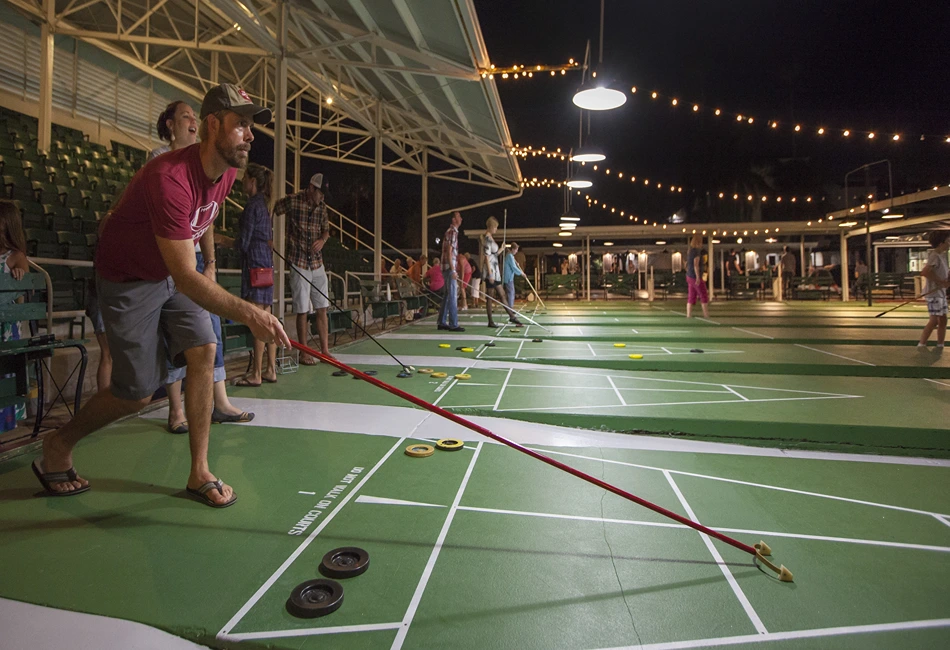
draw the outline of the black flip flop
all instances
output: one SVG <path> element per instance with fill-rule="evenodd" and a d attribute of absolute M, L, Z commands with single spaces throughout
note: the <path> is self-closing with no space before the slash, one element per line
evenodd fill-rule
<path fill-rule="evenodd" d="M 224 503 L 216 503 L 206 494 L 211 490 L 216 488 L 223 497 L 223 483 L 219 480 L 207 482 L 197 489 L 186 487 L 186 493 L 192 498 L 212 508 L 224 508 L 234 504 L 237 499 L 236 494 L 232 493 L 232 498 L 228 501 Z"/>
<path fill-rule="evenodd" d="M 249 422 L 254 419 L 254 413 L 244 412 L 234 415 L 224 414 L 215 408 L 212 413 L 212 417 L 211 418 L 212 424 L 225 423 L 240 423 Z"/>
<path fill-rule="evenodd" d="M 176 434 L 185 434 L 189 433 L 189 430 L 187 421 L 184 421 L 174 426 L 167 425 L 166 429 L 171 433 Z"/>
<path fill-rule="evenodd" d="M 261 386 L 261 383 L 254 383 L 250 381 L 245 377 L 234 382 L 233 386 L 240 387 L 254 387 L 256 388 Z"/>
<path fill-rule="evenodd" d="M 92 485 L 87 485 L 78 489 L 67 491 L 57 491 L 52 488 L 53 483 L 73 482 L 78 480 L 78 474 L 72 466 L 64 472 L 43 472 L 40 466 L 42 462 L 42 456 L 33 461 L 31 468 L 43 487 L 46 495 L 51 496 L 73 496 L 88 491 Z"/>

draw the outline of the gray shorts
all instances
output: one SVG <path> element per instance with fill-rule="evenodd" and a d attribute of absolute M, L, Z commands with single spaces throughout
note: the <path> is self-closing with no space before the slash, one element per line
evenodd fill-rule
<path fill-rule="evenodd" d="M 97 277 L 99 303 L 113 360 L 111 391 L 119 399 L 136 400 L 151 396 L 164 382 L 167 358 L 177 367 L 185 366 L 184 351 L 217 342 L 208 312 L 177 290 L 171 276 L 159 282 L 141 281 L 117 283 Z"/>
<path fill-rule="evenodd" d="M 306 314 L 317 309 L 324 309 L 329 306 L 328 295 L 328 280 L 324 266 L 312 270 L 304 269 L 291 264 L 290 281 L 293 305 L 293 314 Z M 316 290 L 306 280 L 307 280 L 318 288 Z"/>

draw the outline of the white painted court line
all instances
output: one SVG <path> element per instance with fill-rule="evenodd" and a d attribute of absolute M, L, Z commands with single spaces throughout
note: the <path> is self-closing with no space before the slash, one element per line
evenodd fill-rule
<path fill-rule="evenodd" d="M 217 638 L 222 640 L 239 641 L 262 639 L 294 637 L 338 634 L 343 633 L 365 632 L 397 629 L 402 627 L 402 622 L 394 622 L 390 623 L 351 625 L 319 628 L 315 628 L 280 630 L 260 632 L 228 634 L 224 635 L 219 634 Z"/>
<path fill-rule="evenodd" d="M 298 491 L 298 494 L 307 495 L 313 495 L 317 494 L 315 492 L 305 491 Z"/>
<path fill-rule="evenodd" d="M 612 386 L 581 386 L 559 385 L 516 384 L 509 384 L 509 387 L 525 388 L 532 389 L 538 388 L 549 389 L 590 390 L 619 390 L 612 381 Z M 677 389 L 672 389 L 661 387 L 650 388 L 640 387 L 623 387 L 619 389 L 623 391 L 644 392 L 685 393 L 722 394 L 729 394 L 729 391 Z M 467 382 L 466 385 L 475 385 Z"/>
<path fill-rule="evenodd" d="M 935 518 L 942 523 L 947 526 L 950 527 L 950 520 L 946 517 L 938 515 L 934 515 Z"/>
<path fill-rule="evenodd" d="M 217 638 L 222 638 L 231 631 L 270 588 L 276 581 L 294 562 L 320 533 L 359 491 L 393 453 L 400 448 L 406 437 L 401 437 L 391 448 L 338 504 L 327 516 L 265 582 L 224 626 L 218 633 Z"/>
<path fill-rule="evenodd" d="M 618 398 L 623 406 L 627 406 L 627 404 L 620 392 L 617 388 L 612 378 L 608 374 L 606 377 Z"/>
<path fill-rule="evenodd" d="M 608 648 L 600 650 L 688 650 L 694 648 L 719 647 L 725 646 L 782 641 L 789 640 L 899 631 L 950 627 L 950 618 L 904 622 L 838 627 L 751 635 L 702 639 Z"/>
<path fill-rule="evenodd" d="M 950 387 L 950 383 L 946 383 L 931 379 L 927 378 L 922 378 L 926 381 L 934 383 L 943 386 Z"/>
<path fill-rule="evenodd" d="M 516 359 L 518 358 L 521 352 L 525 342 L 525 339 L 521 339 L 520 343 L 514 357 Z"/>
<path fill-rule="evenodd" d="M 758 333 L 753 331 L 740 328 L 736 327 L 732 327 L 734 330 L 750 334 L 771 340 L 774 340 L 774 337 Z"/>
<path fill-rule="evenodd" d="M 767 634 L 768 631 L 735 579 L 718 550 L 707 534 L 699 532 L 700 536 L 713 558 L 716 562 L 754 627 L 759 634 Z M 688 518 L 695 522 L 700 523 L 698 519 L 674 480 L 668 471 L 662 471 L 684 509 Z"/>
<path fill-rule="evenodd" d="M 710 526 L 720 532 L 769 537 L 777 537 L 839 543 L 896 548 L 934 552 L 950 553 L 950 547 L 885 541 L 879 540 L 805 534 Z M 655 522 L 563 514 L 461 506 L 460 510 L 506 515 L 591 522 L 633 526 L 679 529 L 686 531 L 694 530 L 680 523 Z"/>
<path fill-rule="evenodd" d="M 505 390 L 511 377 L 512 371 L 513 373 L 513 368 L 509 368 L 500 390 L 497 398 L 492 410 L 497 412 Z"/>
<path fill-rule="evenodd" d="M 672 402 L 644 403 L 628 404 L 627 408 L 667 406 L 676 406 L 697 405 L 748 404 L 770 402 L 799 401 L 811 401 L 816 400 L 839 399 L 849 396 L 807 397 L 773 398 L 737 400 L 676 401 Z M 623 405 L 582 405 L 577 406 L 531 407 L 522 407 L 506 409 L 495 409 L 501 412 L 540 411 L 573 410 L 606 409 L 623 408 Z"/>
<path fill-rule="evenodd" d="M 577 458 L 602 463 L 614 464 L 656 471 L 667 471 L 672 474 L 676 474 L 760 488 L 833 500 L 930 516 L 937 516 L 950 517 L 947 513 L 938 513 L 916 509 L 838 496 L 746 481 L 652 466 L 607 459 L 600 457 L 593 457 L 575 454 L 548 449 L 535 449 L 540 453 L 545 453 Z"/>
<path fill-rule="evenodd" d="M 576 326 L 576 328 L 581 336 L 584 336 L 583 330 L 578 326 Z"/>
<path fill-rule="evenodd" d="M 794 344 L 798 347 L 806 349 L 828 355 L 861 364 L 869 366 L 875 366 L 875 364 L 855 359 L 841 355 L 830 352 L 825 351 L 800 344 Z"/>
<path fill-rule="evenodd" d="M 356 503 L 366 504 L 385 505 L 408 506 L 444 508 L 448 506 L 441 504 L 437 504 L 409 501 L 380 497 L 361 495 L 356 499 Z"/>
<path fill-rule="evenodd" d="M 455 515 L 484 443 L 479 442 L 448 513 L 444 523 L 404 617 L 390 650 L 398 650 L 402 647 L 426 587 L 439 556 L 446 537 Z"/>
<path fill-rule="evenodd" d="M 746 401 L 751 401 L 746 397 L 736 391 L 727 385 L 723 385 L 723 388 L 739 397 L 741 400 Z"/>
<path fill-rule="evenodd" d="M 593 347 L 589 342 L 587 345 L 587 346 L 594 357 L 598 356 L 597 355 Z"/>

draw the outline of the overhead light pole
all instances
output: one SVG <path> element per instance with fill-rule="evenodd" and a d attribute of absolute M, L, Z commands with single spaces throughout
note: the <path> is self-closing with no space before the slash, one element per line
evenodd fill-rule
<path fill-rule="evenodd" d="M 864 202 L 865 208 L 866 248 L 865 265 L 868 270 L 866 274 L 866 289 L 868 306 L 872 306 L 873 302 L 871 291 L 872 287 L 870 262 L 871 256 L 870 208 L 873 195 L 868 195 Z M 894 199 L 892 173 L 890 160 L 884 159 L 863 165 L 845 174 L 845 209 L 848 210 L 850 199 L 848 185 L 848 179 L 850 175 L 862 170 L 865 170 L 865 188 L 870 187 L 869 170 L 873 165 L 886 164 L 888 168 L 889 190 L 892 205 Z M 846 281 L 847 269 L 842 269 L 842 282 Z"/>
<path fill-rule="evenodd" d="M 598 69 L 592 71 L 589 80 L 586 75 L 590 57 L 590 51 L 589 44 L 587 49 L 581 87 L 577 91 L 573 98 L 573 103 L 584 110 L 610 110 L 623 105 L 626 101 L 626 95 L 621 91 L 610 87 L 610 81 L 603 72 L 604 10 L 604 0 L 601 0 L 600 25 L 600 35 Z"/>

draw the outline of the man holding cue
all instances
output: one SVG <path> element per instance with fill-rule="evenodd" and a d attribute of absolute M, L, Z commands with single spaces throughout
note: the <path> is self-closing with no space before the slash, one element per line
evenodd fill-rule
<path fill-rule="evenodd" d="M 186 412 L 190 427 L 191 468 L 186 487 L 188 495 L 211 507 L 227 507 L 237 500 L 233 490 L 210 471 L 207 457 L 212 407 L 213 365 L 216 342 L 208 311 L 247 324 L 256 339 L 290 347 L 290 342 L 277 317 L 231 295 L 215 281 L 213 223 L 234 182 L 237 170 L 246 166 L 253 136 L 252 125 L 270 123 L 271 110 L 253 104 L 243 89 L 224 83 L 209 90 L 201 106 L 200 143 L 155 158 L 136 173 L 109 217 L 102 223 L 96 261 L 99 300 L 114 361 L 111 387 L 94 395 L 69 423 L 43 439 L 43 455 L 34 461 L 33 470 L 49 496 L 72 496 L 90 489 L 90 484 L 73 469 L 72 450 L 81 439 L 124 416 L 135 414 L 147 405 L 164 378 L 166 353 L 176 366 L 187 365 Z M 199 242 L 206 261 L 204 273 L 197 272 L 194 242 Z"/>

